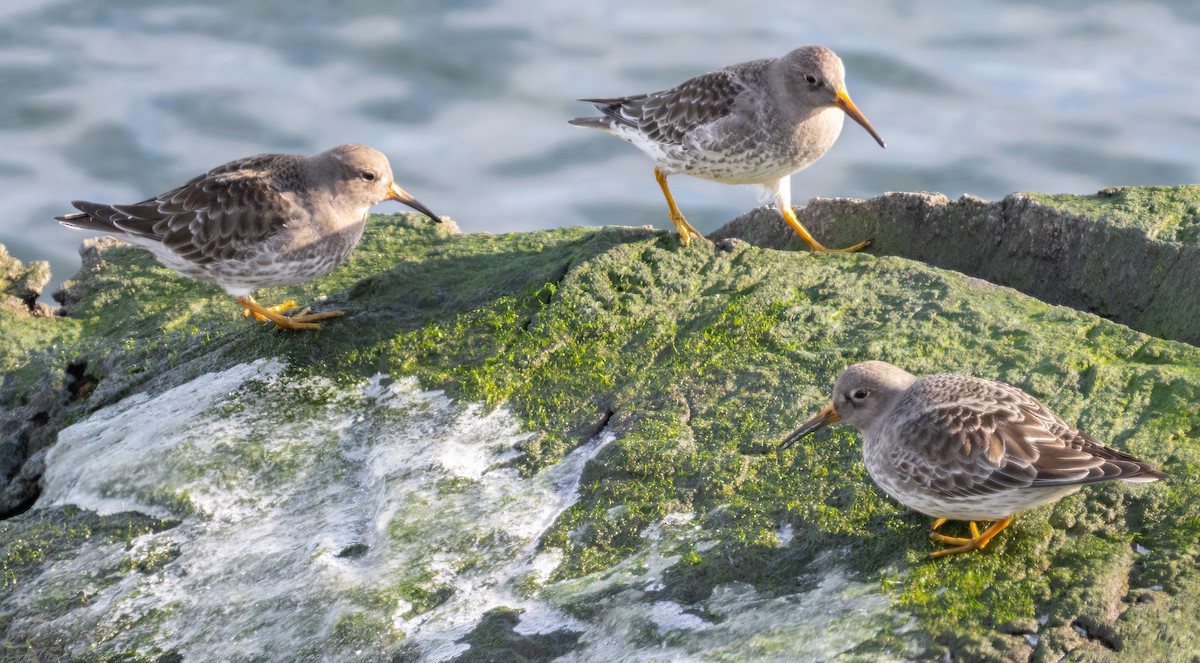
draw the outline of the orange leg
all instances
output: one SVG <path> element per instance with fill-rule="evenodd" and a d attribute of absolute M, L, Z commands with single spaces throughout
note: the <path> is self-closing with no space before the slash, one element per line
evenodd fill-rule
<path fill-rule="evenodd" d="M 1001 531 L 1012 522 L 1011 516 L 994 523 L 981 533 L 974 522 L 969 523 L 971 538 L 952 537 L 933 532 L 932 537 L 938 541 L 953 546 L 931 553 L 930 558 L 935 559 L 943 556 L 976 550 L 981 550 Z M 937 519 L 931 528 L 935 530 L 947 521 L 945 519 Z"/>
<path fill-rule="evenodd" d="M 656 166 L 654 172 L 657 181 L 666 199 L 669 209 L 669 218 L 678 230 L 682 244 L 686 247 L 690 244 L 691 236 L 702 238 L 702 234 L 688 223 L 678 208 L 667 184 L 667 175 Z"/>
<path fill-rule="evenodd" d="M 815 239 L 798 220 L 794 211 L 791 207 L 787 207 L 780 210 L 784 220 L 795 230 L 806 243 L 812 252 L 856 252 L 871 245 L 871 240 L 867 240 L 847 248 L 834 250 L 826 248 Z"/>
<path fill-rule="evenodd" d="M 343 311 L 333 311 L 313 314 L 309 313 L 310 309 L 306 308 L 292 316 L 286 316 L 281 313 L 298 308 L 292 300 L 270 307 L 264 307 L 248 295 L 235 298 L 244 308 L 243 315 L 247 317 L 252 315 L 260 322 L 273 321 L 279 329 L 314 330 L 322 328 L 313 321 L 345 315 Z"/>
<path fill-rule="evenodd" d="M 268 307 L 264 307 L 267 311 L 281 314 L 299 308 L 294 300 L 288 300 L 279 304 Z M 264 315 L 243 307 L 243 317 L 249 317 L 253 315 L 256 320 L 261 323 L 265 323 L 271 320 Z"/>

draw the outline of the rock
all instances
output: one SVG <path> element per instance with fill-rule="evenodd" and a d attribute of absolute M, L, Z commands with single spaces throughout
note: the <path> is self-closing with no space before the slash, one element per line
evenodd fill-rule
<path fill-rule="evenodd" d="M 16 514 L 29 507 L 37 496 L 37 484 L 41 471 L 38 453 L 53 440 L 57 430 L 55 426 L 46 427 L 59 400 L 56 379 L 45 370 L 57 362 L 51 357 L 55 340 L 64 332 L 70 336 L 71 331 L 53 320 L 39 321 L 34 318 L 53 318 L 57 309 L 37 301 L 51 276 L 48 262 L 35 260 L 26 265 L 11 257 L 4 246 L 0 246 L 0 519 Z"/>
<path fill-rule="evenodd" d="M 796 212 L 803 224 L 828 247 L 849 245 L 869 237 L 874 239 L 869 253 L 902 256 L 1009 286 L 1043 300 L 1095 313 L 1155 336 L 1197 343 L 1200 337 L 1200 273 L 1200 185 L 1172 187 L 1111 187 L 1091 196 L 1018 193 L 994 203 L 969 195 L 952 202 L 939 193 L 888 193 L 870 200 L 816 199 Z M 773 209 L 761 207 L 709 235 L 713 239 L 737 236 L 757 246 L 796 249 L 804 246 Z"/>
<path fill-rule="evenodd" d="M 500 236 L 454 235 L 413 215 L 373 218 L 349 263 L 311 284 L 256 293 L 264 303 L 290 298 L 348 312 L 313 334 L 282 333 L 245 320 L 228 296 L 165 270 L 142 250 L 101 245 L 63 298 L 70 317 L 3 319 L 23 340 L 0 348 L 6 375 L 0 414 L 44 392 L 40 433 L 48 442 L 41 496 L 30 511 L 1 523 L 0 639 L 34 648 L 39 660 L 82 658 L 235 658 L 252 648 L 298 657 L 403 661 L 488 657 L 853 659 L 1054 660 L 1070 651 L 1161 659 L 1200 648 L 1197 618 L 1200 487 L 1187 479 L 1200 471 L 1200 349 L 908 258 L 766 250 L 764 229 L 683 249 L 669 232 L 628 228 L 568 228 Z M 835 378 L 848 362 L 882 358 L 919 373 L 954 370 L 1017 384 L 1101 439 L 1163 465 L 1170 478 L 1148 485 L 1101 484 L 1019 518 L 982 553 L 929 562 L 928 520 L 886 499 L 865 474 L 858 435 L 837 427 L 776 456 L 777 442 L 825 401 Z M 953 205 L 986 223 L 992 204 L 910 193 L 886 199 L 889 214 L 934 217 Z M 1103 225 L 1043 208 L 1038 232 L 1087 235 L 1073 225 Z M 1151 255 L 1161 236 L 1126 239 L 1130 255 Z M 1019 237 L 1029 211 L 995 219 Z M 863 202 L 830 206 L 867 220 Z M 952 230 L 930 222 L 923 242 Z M 1051 260 L 1015 252 L 1013 265 Z M 1133 200 L 1139 190 L 1124 190 L 1103 200 Z"/>
<path fill-rule="evenodd" d="M 50 278 L 50 270 L 48 261 L 34 261 L 25 265 L 9 255 L 6 248 L 0 245 L 0 306 L 14 312 L 38 316 L 53 315 L 53 309 L 36 301 Z"/>
<path fill-rule="evenodd" d="M 75 287 L 80 280 L 87 279 L 99 273 L 106 266 L 103 256 L 108 250 L 117 247 L 126 247 L 131 246 L 114 236 L 106 235 L 84 239 L 79 250 L 81 261 L 81 268 L 74 277 L 64 282 L 52 295 L 54 299 L 62 305 L 62 314 L 69 316 L 73 313 L 74 307 L 82 297 L 81 293 L 76 293 Z"/>

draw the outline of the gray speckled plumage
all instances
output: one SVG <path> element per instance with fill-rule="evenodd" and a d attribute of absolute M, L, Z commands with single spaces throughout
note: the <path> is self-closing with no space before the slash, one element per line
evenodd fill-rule
<path fill-rule="evenodd" d="M 841 420 L 862 433 L 864 461 L 873 480 L 885 492 L 908 507 L 936 518 L 969 521 L 1000 521 L 1017 513 L 1055 501 L 1087 484 L 1109 480 L 1152 481 L 1166 476 L 1154 465 L 1109 447 L 1070 425 L 1031 396 L 1008 384 L 952 374 L 917 377 L 883 361 L 868 361 L 852 365 L 838 378 L 830 405 L 783 442 L 787 445 L 828 423 Z"/>
<path fill-rule="evenodd" d="M 846 113 L 851 115 L 884 147 L 884 142 L 850 100 L 845 88 L 843 63 L 833 51 L 820 46 L 805 46 L 782 57 L 750 61 L 698 76 L 668 90 L 625 97 L 582 99 L 595 105 L 603 116 L 576 118 L 570 124 L 607 131 L 628 141 L 652 158 L 663 179 L 677 172 L 728 184 L 754 184 L 764 186 L 773 196 L 781 212 L 791 211 L 790 176 L 823 156 L 839 137 Z M 682 231 L 691 227 L 673 218 Z M 673 204 L 664 183 L 664 193 Z M 816 250 L 820 244 L 809 243 Z"/>
<path fill-rule="evenodd" d="M 835 89 L 843 86 L 840 60 L 828 50 L 809 46 L 783 58 L 755 60 L 698 76 L 668 90 L 614 99 L 585 99 L 603 113 L 603 118 L 577 118 L 571 123 L 606 130 L 634 144 L 654 159 L 669 174 L 683 173 L 730 184 L 774 184 L 776 180 L 804 168 L 827 151 L 841 131 L 844 114 L 831 104 L 805 104 L 809 85 L 804 83 L 795 95 L 788 92 L 786 66 L 800 55 L 813 53 L 828 54 L 829 58 L 813 58 L 806 65 L 815 71 L 821 71 Z"/>
<path fill-rule="evenodd" d="M 297 284 L 331 271 L 348 257 L 362 235 L 367 209 L 391 196 L 438 220 L 416 200 L 398 198 L 391 192 L 394 185 L 390 164 L 384 154 L 364 145 L 343 145 L 317 155 L 264 154 L 236 160 L 217 167 L 170 191 L 134 204 L 103 204 L 81 201 L 71 203 L 81 212 L 56 218 L 66 226 L 114 234 L 150 250 L 163 264 L 186 276 L 214 282 L 234 296 L 247 295 L 256 288 Z"/>

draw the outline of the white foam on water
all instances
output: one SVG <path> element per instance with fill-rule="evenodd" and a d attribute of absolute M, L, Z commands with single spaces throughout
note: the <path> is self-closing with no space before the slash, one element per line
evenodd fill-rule
<path fill-rule="evenodd" d="M 745 583 L 732 583 L 716 586 L 708 598 L 692 606 L 654 597 L 654 593 L 666 589 L 662 574 L 681 560 L 668 552 L 685 542 L 690 549 L 712 548 L 704 538 L 707 534 L 695 526 L 687 514 L 676 514 L 646 531 L 649 547 L 605 572 L 548 586 L 543 590 L 543 598 L 551 603 L 578 602 L 597 596 L 595 615 L 586 622 L 560 623 L 559 629 L 582 630 L 579 647 L 558 660 L 570 662 L 597 661 L 613 662 L 672 661 L 829 661 L 885 630 L 899 636 L 911 629 L 905 616 L 892 610 L 888 598 L 881 594 L 876 586 L 848 579 L 831 556 L 814 561 L 820 571 L 812 590 L 781 596 L 764 593 Z M 545 631 L 555 630 L 543 624 Z"/>
<path fill-rule="evenodd" d="M 434 663 L 454 657 L 467 649 L 467 645 L 458 642 L 474 628 L 483 614 L 496 607 L 504 607 L 523 611 L 519 632 L 524 634 L 548 632 L 561 629 L 582 630 L 581 625 L 554 607 L 534 599 L 523 597 L 515 586 L 526 577 L 543 582 L 562 559 L 561 551 L 538 552 L 537 545 L 540 536 L 562 512 L 577 500 L 579 480 L 586 463 L 616 438 L 612 433 L 603 432 L 587 443 L 574 450 L 559 463 L 535 477 L 521 480 L 512 469 L 498 474 L 502 481 L 509 481 L 502 499 L 486 503 L 474 503 L 471 508 L 487 520 L 508 523 L 509 531 L 519 536 L 509 562 L 483 569 L 481 573 L 467 574 L 448 579 L 454 583 L 456 591 L 448 602 L 412 620 L 397 620 L 405 633 L 421 644 L 425 662 Z M 521 487 L 520 495 L 511 492 L 512 487 Z"/>
<path fill-rule="evenodd" d="M 176 529 L 138 539 L 138 546 L 179 544 L 180 557 L 153 574 L 133 575 L 97 591 L 86 610 L 73 610 L 55 621 L 63 633 L 121 628 L 110 644 L 114 651 L 148 639 L 161 650 L 212 660 L 235 660 L 255 651 L 318 660 L 377 659 L 406 636 L 424 651 L 426 661 L 444 660 L 468 647 L 457 642 L 493 607 L 532 603 L 517 596 L 513 585 L 528 578 L 543 583 L 563 557 L 559 551 L 537 551 L 537 539 L 576 498 L 582 467 L 615 437 L 605 432 L 537 475 L 523 478 L 509 463 L 527 438 L 508 411 L 457 404 L 440 392 L 421 391 L 415 380 L 379 376 L 345 389 L 321 378 L 284 377 L 280 363 L 262 361 L 203 376 L 157 396 L 132 396 L 63 431 L 48 458 L 45 490 L 37 507 L 71 504 L 105 513 L 134 509 L 163 516 L 183 502 L 195 509 Z M 135 556 L 141 551 L 93 547 L 88 561 L 49 568 L 37 582 L 53 585 L 59 574 L 79 574 L 103 564 L 101 557 Z M 375 640 L 338 646 L 339 633 L 352 633 L 359 617 L 392 630 Z M 419 615 L 404 594 L 414 588 L 450 594 L 448 599 Z M 566 616 L 540 608 L 548 623 L 561 623 Z M 160 625 L 148 617 L 166 605 L 170 613 Z"/>
<path fill-rule="evenodd" d="M 685 612 L 685 607 L 673 601 L 655 601 L 650 605 L 650 609 L 647 615 L 660 632 L 683 630 L 693 631 L 698 630 L 703 630 L 712 626 L 713 624 L 692 613 Z"/>
<path fill-rule="evenodd" d="M 186 432 L 207 410 L 249 381 L 270 379 L 283 368 L 278 361 L 259 360 L 217 373 L 210 373 L 154 397 L 137 394 L 97 411 L 86 419 L 62 430 L 56 443 L 47 453 L 42 493 L 36 505 L 40 508 L 74 504 L 106 514 L 135 509 L 153 515 L 168 515 L 164 508 L 139 500 L 136 489 L 151 489 L 168 480 L 173 468 L 169 465 L 144 462 L 171 453 L 182 441 L 188 445 L 206 441 L 203 436 L 187 436 Z"/>
<path fill-rule="evenodd" d="M 542 535 L 578 497 L 582 469 L 616 437 L 605 431 L 533 476 L 522 476 L 510 463 L 529 436 L 506 410 L 457 403 L 438 391 L 422 391 L 415 380 L 378 375 L 348 388 L 319 377 L 289 377 L 277 361 L 259 361 L 201 377 L 157 396 L 132 396 L 64 430 L 47 459 L 46 485 L 37 507 L 72 504 L 106 513 L 130 509 L 183 518 L 176 528 L 136 538 L 129 549 L 120 544 L 86 543 L 77 558 L 48 564 L 40 576 L 0 607 L 35 620 L 43 596 L 86 594 L 80 606 L 23 630 L 77 640 L 75 654 L 179 652 L 187 660 L 242 660 L 267 653 L 272 659 L 321 661 L 388 660 L 399 645 L 428 663 L 444 662 L 469 650 L 464 641 L 488 611 L 500 607 L 521 611 L 515 633 L 531 636 L 565 630 L 579 634 L 578 646 L 563 661 L 802 661 L 831 659 L 896 622 L 886 599 L 873 587 L 846 579 L 832 559 L 814 562 L 823 571 L 810 590 L 786 596 L 768 595 L 739 582 L 716 587 L 708 598 L 689 606 L 670 598 L 666 572 L 680 561 L 679 550 L 709 551 L 716 544 L 688 513 L 675 513 L 644 530 L 641 550 L 612 568 L 581 578 L 545 584 L 563 559 L 562 550 L 538 548 Z M 96 574 L 159 547 L 177 547 L 178 558 L 148 573 L 120 573 L 108 585 Z M 777 535 L 784 544 L 794 535 L 786 525 Z M 580 605 L 588 605 L 587 618 L 572 616 Z"/>

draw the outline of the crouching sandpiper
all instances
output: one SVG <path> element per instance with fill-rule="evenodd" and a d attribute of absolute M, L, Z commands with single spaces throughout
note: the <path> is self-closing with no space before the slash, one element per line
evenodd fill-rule
<path fill-rule="evenodd" d="M 311 313 L 308 307 L 291 316 L 282 314 L 299 307 L 292 301 L 264 308 L 250 294 L 258 288 L 294 285 L 324 275 L 345 261 L 362 236 L 368 209 L 383 200 L 395 200 L 415 209 L 437 222 L 439 218 L 396 184 L 387 157 L 366 145 L 344 144 L 312 157 L 286 154 L 265 154 L 232 161 L 211 170 L 168 192 L 138 203 L 112 205 L 73 200 L 73 204 L 81 212 L 55 217 L 66 226 L 111 234 L 149 250 L 162 264 L 185 276 L 215 283 L 243 305 L 245 314 L 285 329 L 320 329 L 315 321 L 343 315 L 342 311 Z"/>
<path fill-rule="evenodd" d="M 883 491 L 906 506 L 934 518 L 933 538 L 949 546 L 930 555 L 935 557 L 981 549 L 1010 523 L 1014 514 L 1051 503 L 1091 483 L 1112 480 L 1147 483 L 1167 476 L 1155 466 L 1110 447 L 1077 430 L 1024 391 L 1006 384 L 953 374 L 918 377 L 883 361 L 868 361 L 852 365 L 838 377 L 831 402 L 781 443 L 783 449 L 828 424 L 843 421 L 858 430 L 863 436 L 863 457 L 870 476 Z M 935 532 L 947 520 L 969 521 L 971 538 L 950 537 Z M 992 523 L 984 532 L 978 532 L 977 520 Z"/>

